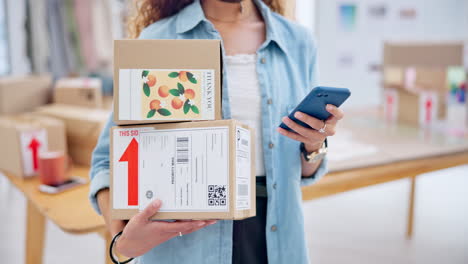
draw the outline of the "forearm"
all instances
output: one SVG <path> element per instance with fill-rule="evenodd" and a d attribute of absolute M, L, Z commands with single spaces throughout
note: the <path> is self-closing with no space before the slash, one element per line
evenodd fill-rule
<path fill-rule="evenodd" d="M 106 188 L 99 191 L 96 196 L 99 208 L 101 212 L 107 228 L 111 235 L 113 236 L 119 232 L 122 231 L 125 226 L 125 222 L 123 221 L 117 220 L 119 221 L 112 220 L 110 210 L 110 192 L 108 188 Z"/>

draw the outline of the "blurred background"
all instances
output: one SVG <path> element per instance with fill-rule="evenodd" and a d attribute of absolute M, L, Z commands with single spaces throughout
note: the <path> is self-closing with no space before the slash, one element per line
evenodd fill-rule
<path fill-rule="evenodd" d="M 330 142 L 330 164 L 332 173 L 312 188 L 304 189 L 304 203 L 306 230 L 312 263 L 439 263 L 468 264 L 468 107 L 466 101 L 466 88 L 468 64 L 468 0 L 285 0 L 289 18 L 306 27 L 315 35 L 318 48 L 320 84 L 351 88 L 352 96 L 344 106 L 349 120 Z M 0 116 L 0 129 L 25 126 L 52 127 L 43 119 L 50 118 L 61 122 L 55 129 L 63 134 L 63 142 L 58 148 L 66 150 L 86 176 L 92 150 L 112 105 L 112 77 L 113 40 L 126 38 L 125 20 L 130 0 L 0 0 Z M 11 162 L 0 162 L 0 254 L 6 263 L 37 263 L 43 253 L 43 263 L 104 263 L 106 246 L 101 234 L 102 223 L 97 216 L 89 218 L 89 229 L 77 230 L 70 224 L 79 217 L 62 218 L 56 215 L 44 219 L 31 216 L 39 208 L 39 215 L 50 209 L 54 198 L 37 196 L 35 183 L 23 182 L 16 177 Z M 26 235 L 36 228 L 34 219 L 42 219 L 46 227 L 44 233 L 36 234 L 45 238 L 41 244 L 28 243 Z M 81 202 L 58 208 L 58 215 L 66 215 L 87 203 L 84 187 Z M 0 156 L 3 161 L 16 152 L 6 148 L 7 137 L 0 147 Z M 58 219 L 71 219 L 61 225 Z M 34 256 L 27 257 L 29 250 Z M 38 204 L 30 202 L 37 198 Z"/>

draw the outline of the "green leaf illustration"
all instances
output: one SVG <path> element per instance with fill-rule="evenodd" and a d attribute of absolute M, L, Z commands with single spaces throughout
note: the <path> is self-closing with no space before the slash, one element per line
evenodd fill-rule
<path fill-rule="evenodd" d="M 168 109 L 162 108 L 161 108 L 157 110 L 159 114 L 161 114 L 163 116 L 167 116 L 171 115 L 171 113 Z"/>
<path fill-rule="evenodd" d="M 181 83 L 177 83 L 178 90 L 180 94 L 184 94 L 185 93 L 185 89 L 183 85 Z"/>
<path fill-rule="evenodd" d="M 153 109 L 149 111 L 147 115 L 147 118 L 150 118 L 154 116 L 156 112 L 156 111 L 157 110 Z"/>
<path fill-rule="evenodd" d="M 176 96 L 180 96 L 179 90 L 175 89 L 170 89 L 169 92 L 171 95 Z"/>
<path fill-rule="evenodd" d="M 192 104 L 191 109 L 195 114 L 199 114 L 199 110 L 197 106 L 193 105 Z"/>
<path fill-rule="evenodd" d="M 146 77 L 149 73 L 149 71 L 148 70 L 144 70 L 142 73 L 142 77 Z"/>
<path fill-rule="evenodd" d="M 194 84 L 197 84 L 197 80 L 195 79 L 193 74 L 189 72 L 186 73 L 187 75 L 188 80 Z"/>
<path fill-rule="evenodd" d="M 189 100 L 187 99 L 184 104 L 183 108 L 184 114 L 187 114 L 189 111 L 191 107 L 189 103 Z"/>
<path fill-rule="evenodd" d="M 178 77 L 179 75 L 179 73 L 177 72 L 172 72 L 168 74 L 169 77 L 174 78 Z"/>
<path fill-rule="evenodd" d="M 143 90 L 145 95 L 148 97 L 150 96 L 150 88 L 147 83 L 144 83 L 143 86 Z"/>

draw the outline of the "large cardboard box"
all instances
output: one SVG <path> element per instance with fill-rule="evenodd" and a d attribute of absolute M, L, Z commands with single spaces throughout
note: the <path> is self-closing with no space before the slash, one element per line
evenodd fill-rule
<path fill-rule="evenodd" d="M 425 42 L 387 42 L 384 44 L 383 65 L 386 66 L 411 67 L 415 66 L 434 67 L 443 68 L 453 66 L 463 66 L 464 50 L 464 42 L 435 42 L 431 43 Z"/>
<path fill-rule="evenodd" d="M 255 193 L 255 166 L 254 162 L 255 152 L 254 132 L 248 127 L 234 120 L 187 122 L 130 126 L 114 127 L 111 131 L 111 214 L 114 219 L 128 219 L 143 209 L 154 199 L 162 199 L 162 209 L 152 218 L 157 219 L 243 219 L 256 214 Z"/>
<path fill-rule="evenodd" d="M 68 152 L 74 163 L 82 165 L 90 165 L 92 154 L 102 130 L 110 116 L 110 111 L 100 109 L 57 104 L 52 104 L 35 109 L 37 114 L 53 117 L 61 120 L 65 123 L 68 146 Z"/>
<path fill-rule="evenodd" d="M 11 114 L 31 111 L 35 108 L 49 102 L 50 100 L 52 89 L 52 78 L 47 75 L 36 75 L 38 76 L 30 75 L 32 76 L 12 77 L 4 77 L 0 78 L 0 114 Z"/>
<path fill-rule="evenodd" d="M 65 127 L 62 121 L 56 119 L 44 117 L 28 113 L 27 114 L 4 116 L 0 117 L 0 169 L 13 174 L 19 177 L 30 177 L 36 175 L 38 171 L 38 156 L 41 151 L 61 151 L 66 152 L 66 148 Z"/>
<path fill-rule="evenodd" d="M 54 103 L 72 105 L 95 108 L 100 108 L 103 106 L 102 85 L 102 81 L 98 78 L 64 78 L 57 81 L 54 90 Z"/>
<path fill-rule="evenodd" d="M 221 120 L 221 44 L 219 40 L 115 40 L 114 45 L 114 122 L 120 125 L 152 123 L 162 123 L 178 121 L 203 120 Z"/>

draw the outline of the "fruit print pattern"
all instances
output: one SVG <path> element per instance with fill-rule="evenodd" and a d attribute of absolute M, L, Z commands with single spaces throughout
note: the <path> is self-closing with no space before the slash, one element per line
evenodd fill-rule
<path fill-rule="evenodd" d="M 195 118 L 201 113 L 198 106 L 201 102 L 200 95 L 201 90 L 196 72 L 183 71 L 149 70 L 142 70 L 142 89 L 144 102 L 149 102 L 145 108 L 145 113 L 146 118 L 160 117 L 179 116 L 183 113 L 182 117 Z"/>

